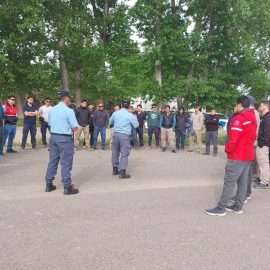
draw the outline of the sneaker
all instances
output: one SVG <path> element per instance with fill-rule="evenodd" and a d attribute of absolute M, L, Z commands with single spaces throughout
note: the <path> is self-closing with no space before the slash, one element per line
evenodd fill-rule
<path fill-rule="evenodd" d="M 216 208 L 206 210 L 206 214 L 212 216 L 226 216 L 226 214 L 227 214 L 225 209 L 221 207 L 217 206 Z"/>
<path fill-rule="evenodd" d="M 74 195 L 79 193 L 79 190 L 72 185 L 68 186 L 70 187 L 64 189 L 64 195 Z"/>
<path fill-rule="evenodd" d="M 255 183 L 253 187 L 256 189 L 269 189 L 269 184 L 257 183 L 256 185 Z"/>
<path fill-rule="evenodd" d="M 244 204 L 247 204 L 250 199 L 251 201 L 252 197 L 250 196 L 251 195 L 247 196 L 246 201 L 245 199 Z"/>
<path fill-rule="evenodd" d="M 226 211 L 236 213 L 234 214 L 239 214 L 239 215 L 244 213 L 241 207 L 234 205 L 232 206 L 228 206 L 226 207 Z"/>

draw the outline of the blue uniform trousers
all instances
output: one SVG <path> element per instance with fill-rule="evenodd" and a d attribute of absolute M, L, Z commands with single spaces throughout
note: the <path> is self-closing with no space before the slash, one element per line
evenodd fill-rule
<path fill-rule="evenodd" d="M 120 169 L 118 170 L 126 170 L 128 165 L 128 159 L 130 152 L 131 147 L 130 142 L 130 136 L 125 134 L 115 132 L 113 133 L 112 150 L 112 163 L 113 167 L 116 167 Z"/>
<path fill-rule="evenodd" d="M 60 162 L 61 166 L 61 172 L 62 180 L 64 187 L 64 188 L 68 188 L 71 184 L 71 172 L 73 163 L 74 149 L 74 142 L 72 136 L 54 135 L 52 134 L 50 140 L 50 151 L 49 162 L 47 171 L 46 176 L 46 180 L 47 184 L 52 184 L 53 181 L 55 176 L 56 176 L 59 162 Z"/>

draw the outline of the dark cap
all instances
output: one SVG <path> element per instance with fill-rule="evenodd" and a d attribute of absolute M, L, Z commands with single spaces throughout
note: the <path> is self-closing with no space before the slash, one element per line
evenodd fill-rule
<path fill-rule="evenodd" d="M 58 92 L 57 94 L 59 98 L 70 97 L 70 92 L 67 90 L 62 90 L 58 91 Z"/>
<path fill-rule="evenodd" d="M 122 103 L 122 107 L 127 108 L 130 106 L 130 102 L 127 100 L 123 100 Z"/>
<path fill-rule="evenodd" d="M 247 96 L 250 102 L 250 106 L 254 107 L 256 103 L 256 101 L 255 97 L 254 97 L 250 95 Z"/>

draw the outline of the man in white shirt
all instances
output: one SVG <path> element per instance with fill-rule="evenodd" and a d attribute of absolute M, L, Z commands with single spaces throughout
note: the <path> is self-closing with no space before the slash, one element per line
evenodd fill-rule
<path fill-rule="evenodd" d="M 48 122 L 49 112 L 50 112 L 52 108 L 51 104 L 51 100 L 48 98 L 46 98 L 43 103 L 44 105 L 40 107 L 39 112 L 39 117 L 41 125 L 41 128 L 42 142 L 45 147 L 47 144 L 47 131 L 49 127 Z"/>
<path fill-rule="evenodd" d="M 192 124 L 192 131 L 189 137 L 189 151 L 193 151 L 198 150 L 196 151 L 201 152 L 202 148 L 202 134 L 204 126 L 204 116 L 202 112 L 200 110 L 200 106 L 196 106 L 195 108 L 195 112 L 191 114 Z"/>

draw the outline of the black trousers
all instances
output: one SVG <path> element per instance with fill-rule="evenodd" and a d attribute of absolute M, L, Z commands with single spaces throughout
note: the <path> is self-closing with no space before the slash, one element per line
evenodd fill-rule
<path fill-rule="evenodd" d="M 154 133 L 155 136 L 156 146 L 159 146 L 160 144 L 160 128 L 156 127 L 148 127 L 148 145 L 151 146 L 152 144 L 152 139 Z"/>
<path fill-rule="evenodd" d="M 89 130 L 90 140 L 90 147 L 93 147 L 94 143 L 94 126 L 89 126 Z"/>
<path fill-rule="evenodd" d="M 43 121 L 41 123 L 41 129 L 42 141 L 43 145 L 47 145 L 47 131 L 49 127 L 47 122 Z"/>
<path fill-rule="evenodd" d="M 142 127 L 138 127 L 136 130 L 137 136 L 138 134 L 139 142 L 140 146 L 144 146 L 144 128 Z"/>
<path fill-rule="evenodd" d="M 24 123 L 23 132 L 21 147 L 24 148 L 25 148 L 27 140 L 27 138 L 30 131 L 31 139 L 31 143 L 33 148 L 37 147 L 36 146 L 36 134 L 37 128 L 36 130 L 36 125 L 35 123 L 33 124 Z"/>
<path fill-rule="evenodd" d="M 181 149 L 184 149 L 185 145 L 185 141 L 186 137 L 185 132 L 184 132 L 180 130 L 176 129 L 176 147 L 179 151 L 181 145 Z"/>

